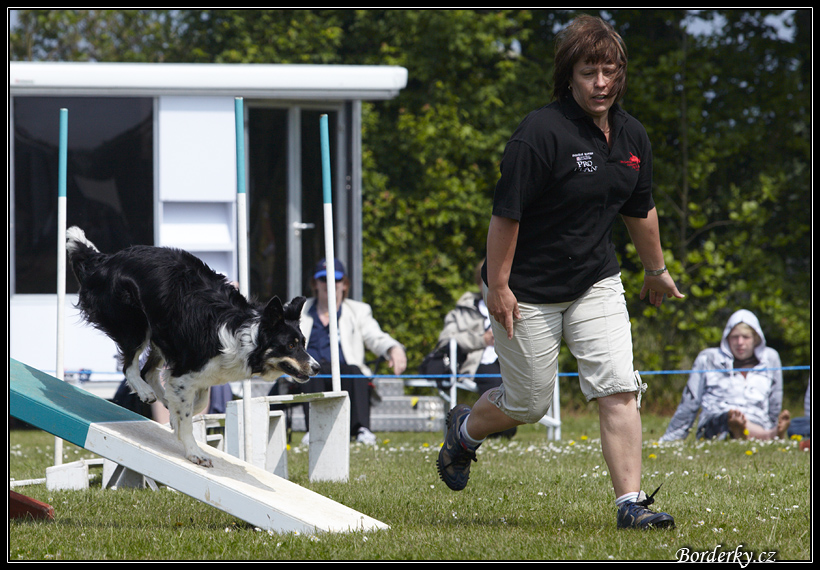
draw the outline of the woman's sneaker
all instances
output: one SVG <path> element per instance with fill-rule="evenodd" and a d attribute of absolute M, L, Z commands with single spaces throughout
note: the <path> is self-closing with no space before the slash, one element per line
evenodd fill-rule
<path fill-rule="evenodd" d="M 637 501 L 630 501 L 626 502 L 619 507 L 617 517 L 617 528 L 637 528 L 641 529 L 662 528 L 675 528 L 674 520 L 672 516 L 666 513 L 653 511 L 648 508 L 654 501 L 653 497 L 660 487 L 657 488 L 648 498 L 643 491 L 640 491 Z"/>
<path fill-rule="evenodd" d="M 465 488 L 468 482 L 471 463 L 477 460 L 475 450 L 470 449 L 461 442 L 460 433 L 461 424 L 470 412 L 470 407 L 464 404 L 459 404 L 448 413 L 446 424 L 447 430 L 444 441 L 437 460 L 437 466 L 440 477 L 451 490 L 459 491 Z"/>

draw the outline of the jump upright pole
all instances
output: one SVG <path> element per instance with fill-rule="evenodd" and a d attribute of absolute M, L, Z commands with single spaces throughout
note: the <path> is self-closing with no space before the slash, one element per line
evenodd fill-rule
<path fill-rule="evenodd" d="M 244 106 L 242 97 L 235 97 L 236 154 L 237 188 L 238 256 L 238 263 L 240 291 L 246 297 L 249 293 L 248 244 L 247 235 L 247 208 L 245 176 L 244 122 Z"/>
<path fill-rule="evenodd" d="M 64 344 L 66 283 L 66 260 L 65 237 L 67 221 L 67 199 L 66 194 L 68 109 L 62 108 L 59 113 L 58 173 L 58 194 L 57 213 L 58 217 L 57 238 L 57 315 L 56 338 L 56 376 L 59 380 L 64 381 Z M 63 452 L 62 439 L 55 436 L 54 457 L 54 465 L 61 465 Z"/>
<path fill-rule="evenodd" d="M 238 245 L 238 280 L 241 292 L 247 299 L 249 296 L 248 244 L 247 237 L 247 200 L 245 180 L 244 118 L 244 102 L 242 97 L 235 97 L 236 172 L 237 180 L 237 223 Z M 243 382 L 243 400 L 244 442 L 245 460 L 250 463 L 252 456 L 251 417 L 251 380 L 246 378 Z"/>
<path fill-rule="evenodd" d="M 329 328 L 331 347 L 331 359 L 332 391 L 340 391 L 340 369 L 338 327 L 336 304 L 334 236 L 331 182 L 329 141 L 328 126 L 328 116 L 324 113 L 320 118 L 320 132 L 322 167 L 325 253 L 327 272 L 327 284 L 329 315 L 330 319 Z"/>

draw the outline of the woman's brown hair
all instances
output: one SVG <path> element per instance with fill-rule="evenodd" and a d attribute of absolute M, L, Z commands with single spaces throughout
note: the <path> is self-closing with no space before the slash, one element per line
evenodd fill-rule
<path fill-rule="evenodd" d="M 553 84 L 553 94 L 556 99 L 564 99 L 570 95 L 569 86 L 575 64 L 582 59 L 585 64 L 614 63 L 618 68 L 612 93 L 616 102 L 622 98 L 626 90 L 627 76 L 627 51 L 624 41 L 611 25 L 599 18 L 587 15 L 580 15 L 556 35 Z"/>

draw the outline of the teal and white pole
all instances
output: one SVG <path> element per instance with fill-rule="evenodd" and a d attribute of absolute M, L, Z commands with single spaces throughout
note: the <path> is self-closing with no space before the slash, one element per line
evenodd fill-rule
<path fill-rule="evenodd" d="M 56 344 L 56 376 L 59 380 L 64 381 L 64 346 L 66 282 L 66 258 L 65 239 L 67 220 L 67 199 L 66 195 L 68 110 L 64 108 L 59 111 L 58 177 L 58 192 L 57 215 L 58 219 L 57 236 L 57 309 Z M 55 437 L 54 456 L 54 465 L 61 465 L 63 452 L 62 439 Z"/>
<path fill-rule="evenodd" d="M 244 102 L 242 97 L 235 97 L 236 172 L 237 180 L 237 197 L 236 206 L 237 210 L 238 260 L 238 279 L 240 291 L 244 297 L 249 298 L 248 240 L 247 223 L 247 200 L 245 176 L 244 121 Z M 244 459 L 247 463 L 252 461 L 251 406 L 251 378 L 243 380 L 243 415 Z"/>
<path fill-rule="evenodd" d="M 247 223 L 247 200 L 245 176 L 244 122 L 244 106 L 242 97 L 235 98 L 236 142 L 237 197 L 238 251 L 238 280 L 240 287 L 240 291 L 246 298 L 249 294 L 248 242 Z"/>
<path fill-rule="evenodd" d="M 335 263 L 333 217 L 331 183 L 329 137 L 328 130 L 328 116 L 324 113 L 320 118 L 320 133 L 322 166 L 324 225 L 325 255 L 327 267 L 327 284 L 329 315 L 330 319 L 329 328 L 331 347 L 331 364 L 332 388 L 334 392 L 340 391 L 340 371 L 338 321 L 335 279 Z"/>

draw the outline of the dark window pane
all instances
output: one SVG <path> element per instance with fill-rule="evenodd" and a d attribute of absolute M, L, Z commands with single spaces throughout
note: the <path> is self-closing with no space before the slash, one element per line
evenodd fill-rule
<path fill-rule="evenodd" d="M 14 178 L 13 182 L 15 263 L 15 293 L 56 293 L 57 221 L 59 109 L 68 108 L 68 155 L 66 185 L 67 205 L 67 225 L 79 225 L 103 252 L 112 252 L 134 244 L 153 244 L 154 234 L 153 99 L 147 98 L 38 97 L 14 97 L 13 102 L 14 142 Z M 67 292 L 76 292 L 76 282 L 68 270 Z"/>
<path fill-rule="evenodd" d="M 249 159 L 248 195 L 249 203 L 249 249 L 250 293 L 265 302 L 275 294 L 283 298 L 287 295 L 288 271 L 288 231 L 287 222 L 288 200 L 288 113 L 286 109 L 261 108 L 250 108 L 248 121 Z"/>
<path fill-rule="evenodd" d="M 288 194 L 288 169 L 290 164 L 288 142 L 288 109 L 278 108 L 250 107 L 248 126 L 250 276 L 251 294 L 265 300 L 274 295 L 284 296 L 288 294 L 289 272 L 296 270 L 288 265 L 288 247 L 291 240 L 301 240 L 302 260 L 301 282 L 304 294 L 312 295 L 309 285 L 316 263 L 325 257 L 323 192 L 320 135 L 320 116 L 328 113 L 329 137 L 331 144 L 331 172 L 335 178 L 335 150 L 337 113 L 309 109 L 301 111 L 301 146 L 299 170 L 301 178 L 301 200 L 299 204 L 290 204 Z M 289 207 L 306 227 L 297 231 L 287 224 Z"/>

